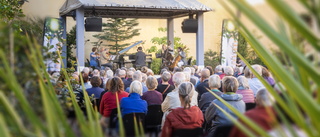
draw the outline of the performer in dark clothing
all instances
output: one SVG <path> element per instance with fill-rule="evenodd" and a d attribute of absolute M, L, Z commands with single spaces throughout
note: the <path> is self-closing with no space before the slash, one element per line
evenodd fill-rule
<path fill-rule="evenodd" d="M 142 66 L 146 66 L 146 56 L 144 52 L 142 51 L 142 47 L 138 47 L 138 52 L 136 53 L 135 62 L 136 68 L 141 68 Z"/>

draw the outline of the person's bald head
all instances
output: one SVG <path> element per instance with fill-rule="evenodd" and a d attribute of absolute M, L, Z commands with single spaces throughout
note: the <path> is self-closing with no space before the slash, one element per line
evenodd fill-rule
<path fill-rule="evenodd" d="M 201 77 L 202 79 L 206 79 L 210 77 L 210 70 L 205 68 L 203 69 L 202 69 L 201 73 Z"/>

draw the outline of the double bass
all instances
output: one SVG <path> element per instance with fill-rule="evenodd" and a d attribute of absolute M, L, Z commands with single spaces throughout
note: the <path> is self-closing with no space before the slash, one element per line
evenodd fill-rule
<path fill-rule="evenodd" d="M 177 56 L 169 67 L 170 70 L 173 70 L 175 66 L 176 67 L 178 64 L 178 63 L 182 58 L 182 57 L 178 52 L 178 55 Z M 186 47 L 183 47 L 182 50 L 186 49 Z"/>

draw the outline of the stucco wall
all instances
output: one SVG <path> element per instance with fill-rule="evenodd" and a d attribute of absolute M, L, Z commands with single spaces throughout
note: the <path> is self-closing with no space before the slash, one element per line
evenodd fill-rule
<path fill-rule="evenodd" d="M 220 52 L 221 31 L 222 27 L 222 23 L 224 19 L 229 19 L 230 17 L 217 0 L 198 0 L 214 10 L 214 11 L 204 13 L 204 46 L 205 51 L 211 49 L 214 51 Z M 31 0 L 23 5 L 24 12 L 27 16 L 50 17 L 59 17 L 59 9 L 65 0 Z M 146 42 L 142 46 L 146 49 L 153 45 L 150 40 L 154 37 L 164 36 L 166 33 L 159 33 L 158 30 L 159 27 L 166 27 L 166 19 L 139 19 L 140 36 L 137 36 L 130 40 L 128 40 L 129 43 L 140 40 L 144 40 Z M 181 38 L 182 43 L 186 44 L 190 49 L 189 56 L 193 56 L 195 59 L 196 49 L 196 34 L 188 33 L 182 33 L 181 26 L 181 22 L 186 18 L 180 18 L 174 19 L 174 25 L 175 33 L 174 35 Z M 268 19 L 268 22 L 273 24 L 273 27 L 276 27 L 275 22 L 279 18 L 265 3 L 254 6 L 257 13 L 261 14 L 261 16 Z M 242 15 L 241 20 L 249 27 L 251 31 L 254 31 L 256 35 L 261 37 L 261 39 L 265 45 L 272 48 L 273 43 L 272 43 L 251 23 Z M 89 54 L 91 50 L 93 44 L 91 42 L 97 41 L 97 39 L 93 38 L 92 35 L 97 33 L 89 32 L 85 32 L 85 36 L 84 40 L 89 39 L 91 40 L 85 44 L 86 58 L 89 58 Z M 303 7 L 299 7 L 296 0 L 285 0 L 293 7 L 299 11 L 303 11 Z M 67 20 L 67 29 L 69 30 L 75 25 L 75 21 L 69 17 Z M 134 48 L 127 53 L 136 52 L 136 48 Z"/>

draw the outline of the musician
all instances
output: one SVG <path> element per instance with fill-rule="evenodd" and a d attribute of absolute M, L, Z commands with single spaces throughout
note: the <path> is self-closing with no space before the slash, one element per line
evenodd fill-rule
<path fill-rule="evenodd" d="M 98 48 L 94 47 L 93 46 L 92 51 L 90 54 L 90 66 L 93 67 L 98 68 L 98 62 L 99 54 L 97 53 L 97 49 Z"/>
<path fill-rule="evenodd" d="M 109 62 L 110 55 L 109 50 L 108 48 L 101 47 L 100 52 L 100 63 L 102 68 L 106 67 L 110 67 L 108 68 L 112 69 L 112 63 Z"/>
<path fill-rule="evenodd" d="M 146 66 L 146 56 L 144 52 L 142 51 L 142 47 L 138 47 L 137 51 L 139 52 L 136 53 L 135 60 L 135 64 L 136 68 L 141 68 L 142 66 Z"/>
<path fill-rule="evenodd" d="M 180 47 L 178 48 L 178 52 L 181 57 L 181 59 L 178 63 L 178 67 L 180 67 L 184 65 L 187 65 L 186 54 L 183 50 L 183 49 L 184 48 Z"/>
<path fill-rule="evenodd" d="M 171 53 L 172 51 L 173 53 L 173 49 L 168 45 L 163 44 L 162 47 L 162 64 L 161 68 L 168 67 L 170 65 L 171 65 L 173 59 L 174 59 Z"/>

